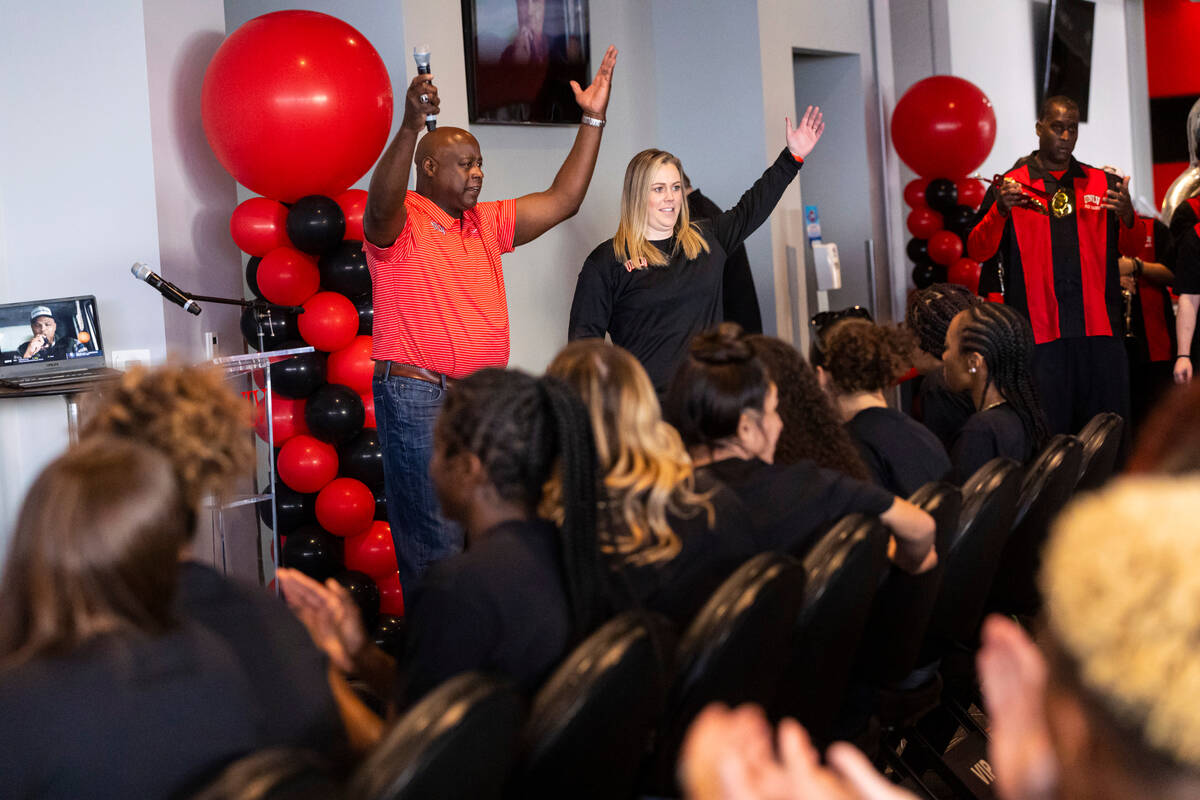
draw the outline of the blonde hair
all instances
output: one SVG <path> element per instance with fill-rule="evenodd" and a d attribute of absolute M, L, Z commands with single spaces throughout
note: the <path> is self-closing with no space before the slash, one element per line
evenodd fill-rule
<path fill-rule="evenodd" d="M 1057 521 L 1047 545 L 1040 579 L 1052 643 L 1074 666 L 1078 683 L 1100 702 L 1102 714 L 1139 734 L 1145 747 L 1179 765 L 1200 768 L 1200 571 L 1200 542 L 1195 521 L 1200 508 L 1200 477 L 1136 477 L 1120 479 L 1106 490 L 1074 502 Z"/>
<path fill-rule="evenodd" d="M 656 149 L 648 149 L 636 154 L 627 166 L 622 193 L 619 224 L 613 239 L 615 257 L 620 262 L 643 259 L 651 266 L 665 266 L 669 259 L 646 238 L 648 216 L 647 197 L 655 171 L 661 166 L 669 164 L 675 167 L 683 180 L 683 171 L 680 160 L 668 152 Z M 691 222 L 685 195 L 681 200 L 674 231 L 675 245 L 671 254 L 672 258 L 682 249 L 687 260 L 695 259 L 701 252 L 709 252 L 710 248 L 695 224 Z"/>
<path fill-rule="evenodd" d="M 641 364 L 627 351 L 599 340 L 579 340 L 568 345 L 551 363 L 546 373 L 565 381 L 579 393 L 589 413 L 609 508 L 620 511 L 620 532 L 604 544 L 607 551 L 623 555 L 630 563 L 643 564 L 674 557 L 680 551 L 680 541 L 668 523 L 668 513 L 687 518 L 705 510 L 710 527 L 716 520 L 709 494 L 695 492 L 693 465 L 677 431 L 663 420 L 653 387 Z M 552 484 L 545 495 L 551 509 L 558 504 L 558 493 Z"/>
<path fill-rule="evenodd" d="M 208 493 L 225 489 L 236 476 L 249 469 L 254 457 L 254 447 L 250 432 L 250 405 L 236 394 L 217 370 L 202 366 L 164 366 L 153 369 L 135 368 L 125 373 L 113 389 L 107 391 L 91 415 L 81 434 L 82 438 L 106 434 L 142 441 L 166 455 L 175 471 L 185 501 L 194 511 Z"/>

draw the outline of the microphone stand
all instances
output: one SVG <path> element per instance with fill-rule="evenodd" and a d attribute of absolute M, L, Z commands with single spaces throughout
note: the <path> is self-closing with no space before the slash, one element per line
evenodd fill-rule
<path fill-rule="evenodd" d="M 271 321 L 271 314 L 273 310 L 281 314 L 290 313 L 301 314 L 306 310 L 301 306 L 289 306 L 276 304 L 260 299 L 231 298 L 193 294 L 189 292 L 183 292 L 190 300 L 208 302 L 229 305 L 236 305 L 245 308 L 252 308 L 255 312 L 254 317 L 258 343 L 258 351 L 263 353 L 265 340 L 264 323 Z"/>

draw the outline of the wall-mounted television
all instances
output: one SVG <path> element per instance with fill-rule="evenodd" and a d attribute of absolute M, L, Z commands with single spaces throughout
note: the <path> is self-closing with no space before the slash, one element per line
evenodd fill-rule
<path fill-rule="evenodd" d="M 1041 77 L 1037 99 L 1038 109 L 1045 98 L 1060 95 L 1070 97 L 1078 103 L 1081 121 L 1087 121 L 1089 101 L 1094 29 L 1095 5 L 1091 0 L 1050 0 L 1049 17 L 1044 62 L 1039 65 Z"/>

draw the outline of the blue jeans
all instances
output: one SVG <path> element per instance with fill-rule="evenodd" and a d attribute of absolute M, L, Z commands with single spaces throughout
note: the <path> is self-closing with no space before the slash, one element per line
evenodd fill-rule
<path fill-rule="evenodd" d="M 439 385 L 407 377 L 392 377 L 386 380 L 376 377 L 373 382 L 378 433 L 383 453 L 387 512 L 394 543 L 401 584 L 407 594 L 431 564 L 463 550 L 464 535 L 460 527 L 442 517 L 429 467 L 433 452 L 433 428 L 445 395 L 445 389 Z"/>

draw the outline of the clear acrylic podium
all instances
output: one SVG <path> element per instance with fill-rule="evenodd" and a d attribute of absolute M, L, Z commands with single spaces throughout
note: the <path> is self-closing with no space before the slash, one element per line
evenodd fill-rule
<path fill-rule="evenodd" d="M 258 482 L 262 453 L 257 443 L 262 440 L 255 434 L 256 446 L 260 451 L 255 470 L 253 487 L 249 493 L 236 493 L 210 501 L 212 521 L 212 564 L 225 575 L 235 570 L 243 578 L 250 577 L 249 564 L 231 563 L 230 545 L 236 545 L 237 553 L 243 553 L 247 548 L 246 534 L 253 530 L 254 571 L 260 584 L 270 583 L 279 565 L 281 546 L 274 488 L 276 484 L 271 371 L 268 366 L 295 355 L 315 352 L 311 346 L 293 348 L 217 358 L 210 363 L 221 370 L 226 380 L 237 392 L 251 401 L 257 414 L 262 411 L 267 435 L 265 465 L 266 482 Z M 267 538 L 258 511 L 260 502 L 269 504 L 269 515 L 263 514 L 273 522 Z M 262 390 L 254 383 L 254 372 L 261 369 L 264 377 Z M 265 491 L 257 492 L 259 486 L 265 487 Z M 269 563 L 270 573 L 265 569 Z"/>

